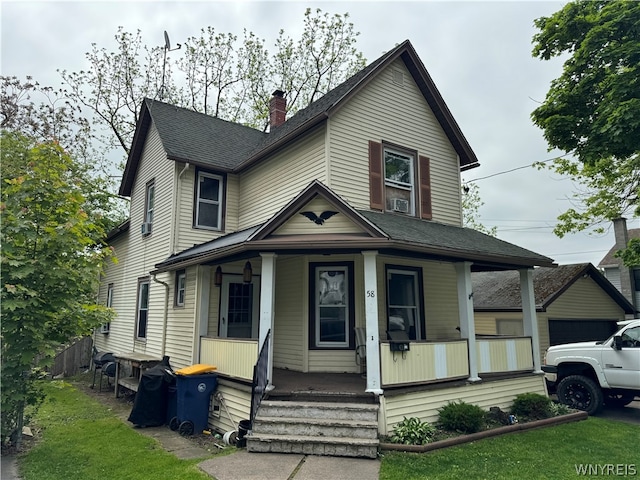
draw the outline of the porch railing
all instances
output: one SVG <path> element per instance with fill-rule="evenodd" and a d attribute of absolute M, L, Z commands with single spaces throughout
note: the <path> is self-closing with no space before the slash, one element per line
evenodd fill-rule
<path fill-rule="evenodd" d="M 381 342 L 380 352 L 381 362 L 381 381 L 383 386 L 387 386 L 427 382 L 469 376 L 468 351 L 466 339 L 442 342 L 410 342 L 410 352 L 391 352 L 389 342 Z"/>
<path fill-rule="evenodd" d="M 261 349 L 257 362 L 254 367 L 251 405 L 250 416 L 251 428 L 253 425 L 256 414 L 261 402 L 265 395 L 269 380 L 268 378 L 269 370 L 268 366 L 269 362 L 269 353 L 270 331 L 269 329 Z"/>
<path fill-rule="evenodd" d="M 234 378 L 251 381 L 253 377 L 253 370 L 258 353 L 258 340 L 250 340 L 202 337 L 200 348 L 200 362 L 203 363 L 216 366 L 219 373 Z"/>
<path fill-rule="evenodd" d="M 478 369 L 479 373 L 495 373 L 532 370 L 533 364 L 532 343 L 530 337 L 521 337 L 499 338 L 493 337 L 491 338 L 476 338 Z"/>

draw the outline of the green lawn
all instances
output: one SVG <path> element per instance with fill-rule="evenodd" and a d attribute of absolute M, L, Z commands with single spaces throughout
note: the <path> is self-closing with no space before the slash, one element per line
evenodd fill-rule
<path fill-rule="evenodd" d="M 379 478 L 384 480 L 431 479 L 561 479 L 585 477 L 576 473 L 576 465 L 623 466 L 630 477 L 640 478 L 640 427 L 596 418 L 589 420 L 491 438 L 460 446 L 421 454 L 394 453 L 384 452 Z M 121 421 L 107 408 L 65 382 L 55 381 L 46 384 L 47 399 L 35 418 L 35 424 L 42 429 L 41 438 L 34 448 L 20 458 L 20 472 L 24 480 L 205 480 L 211 478 L 197 468 L 198 460 L 180 460 L 166 451 L 154 440 L 139 433 Z"/>
<path fill-rule="evenodd" d="M 65 382 L 56 381 L 46 384 L 47 399 L 35 418 L 35 422 L 42 431 L 42 438 L 35 447 L 19 460 L 20 474 L 24 480 L 165 480 L 202 480 L 212 478 L 197 469 L 198 460 L 180 460 L 160 447 L 156 441 L 137 432 L 117 418 L 105 407 Z"/>
<path fill-rule="evenodd" d="M 640 427 L 591 417 L 584 421 L 505 435 L 445 449 L 421 454 L 395 453 L 385 453 L 381 467 L 380 480 L 433 479 L 558 479 L 585 478 L 585 474 L 579 475 L 576 470 L 581 464 L 608 468 L 611 464 L 635 478 L 640 475 Z M 600 474 L 592 478 L 605 476 Z"/>

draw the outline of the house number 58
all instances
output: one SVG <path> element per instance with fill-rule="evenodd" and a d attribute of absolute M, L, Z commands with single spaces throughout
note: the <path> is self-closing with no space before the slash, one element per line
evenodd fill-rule
<path fill-rule="evenodd" d="M 374 298 L 375 296 L 375 291 L 373 290 L 367 290 L 366 293 L 366 297 L 370 298 Z"/>

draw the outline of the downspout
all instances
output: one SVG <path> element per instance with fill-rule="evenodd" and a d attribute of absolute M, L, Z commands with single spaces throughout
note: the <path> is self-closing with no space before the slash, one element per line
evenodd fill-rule
<path fill-rule="evenodd" d="M 165 357 L 166 334 L 167 330 L 168 316 L 169 288 L 170 290 L 169 284 L 165 282 L 161 281 L 157 279 L 155 273 L 153 276 L 153 281 L 164 286 L 165 288 L 165 302 L 163 318 L 162 338 L 161 347 L 161 357 Z"/>
<path fill-rule="evenodd" d="M 177 178 L 174 201 L 173 210 L 174 217 L 173 232 L 173 237 L 171 247 L 171 254 L 177 253 L 177 248 L 179 240 L 179 220 L 180 216 L 177 211 L 179 202 L 180 192 L 181 178 L 184 173 L 188 170 L 191 164 L 188 161 L 180 172 Z"/>

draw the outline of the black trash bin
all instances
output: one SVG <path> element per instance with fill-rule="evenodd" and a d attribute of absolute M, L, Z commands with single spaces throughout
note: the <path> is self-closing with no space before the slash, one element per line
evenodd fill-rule
<path fill-rule="evenodd" d="M 173 431 L 178 430 L 181 435 L 191 435 L 195 433 L 200 433 L 207 428 L 210 403 L 210 398 L 217 387 L 217 373 L 202 373 L 204 374 L 182 375 L 176 375 L 177 398 L 176 399 L 176 416 L 171 419 L 170 427 Z"/>
<path fill-rule="evenodd" d="M 134 403 L 128 420 L 136 426 L 144 427 L 159 426 L 167 423 L 169 400 L 169 388 L 175 385 L 175 375 L 170 367 L 168 357 L 165 357 L 161 363 L 149 369 L 142 374 L 135 397 Z"/>

